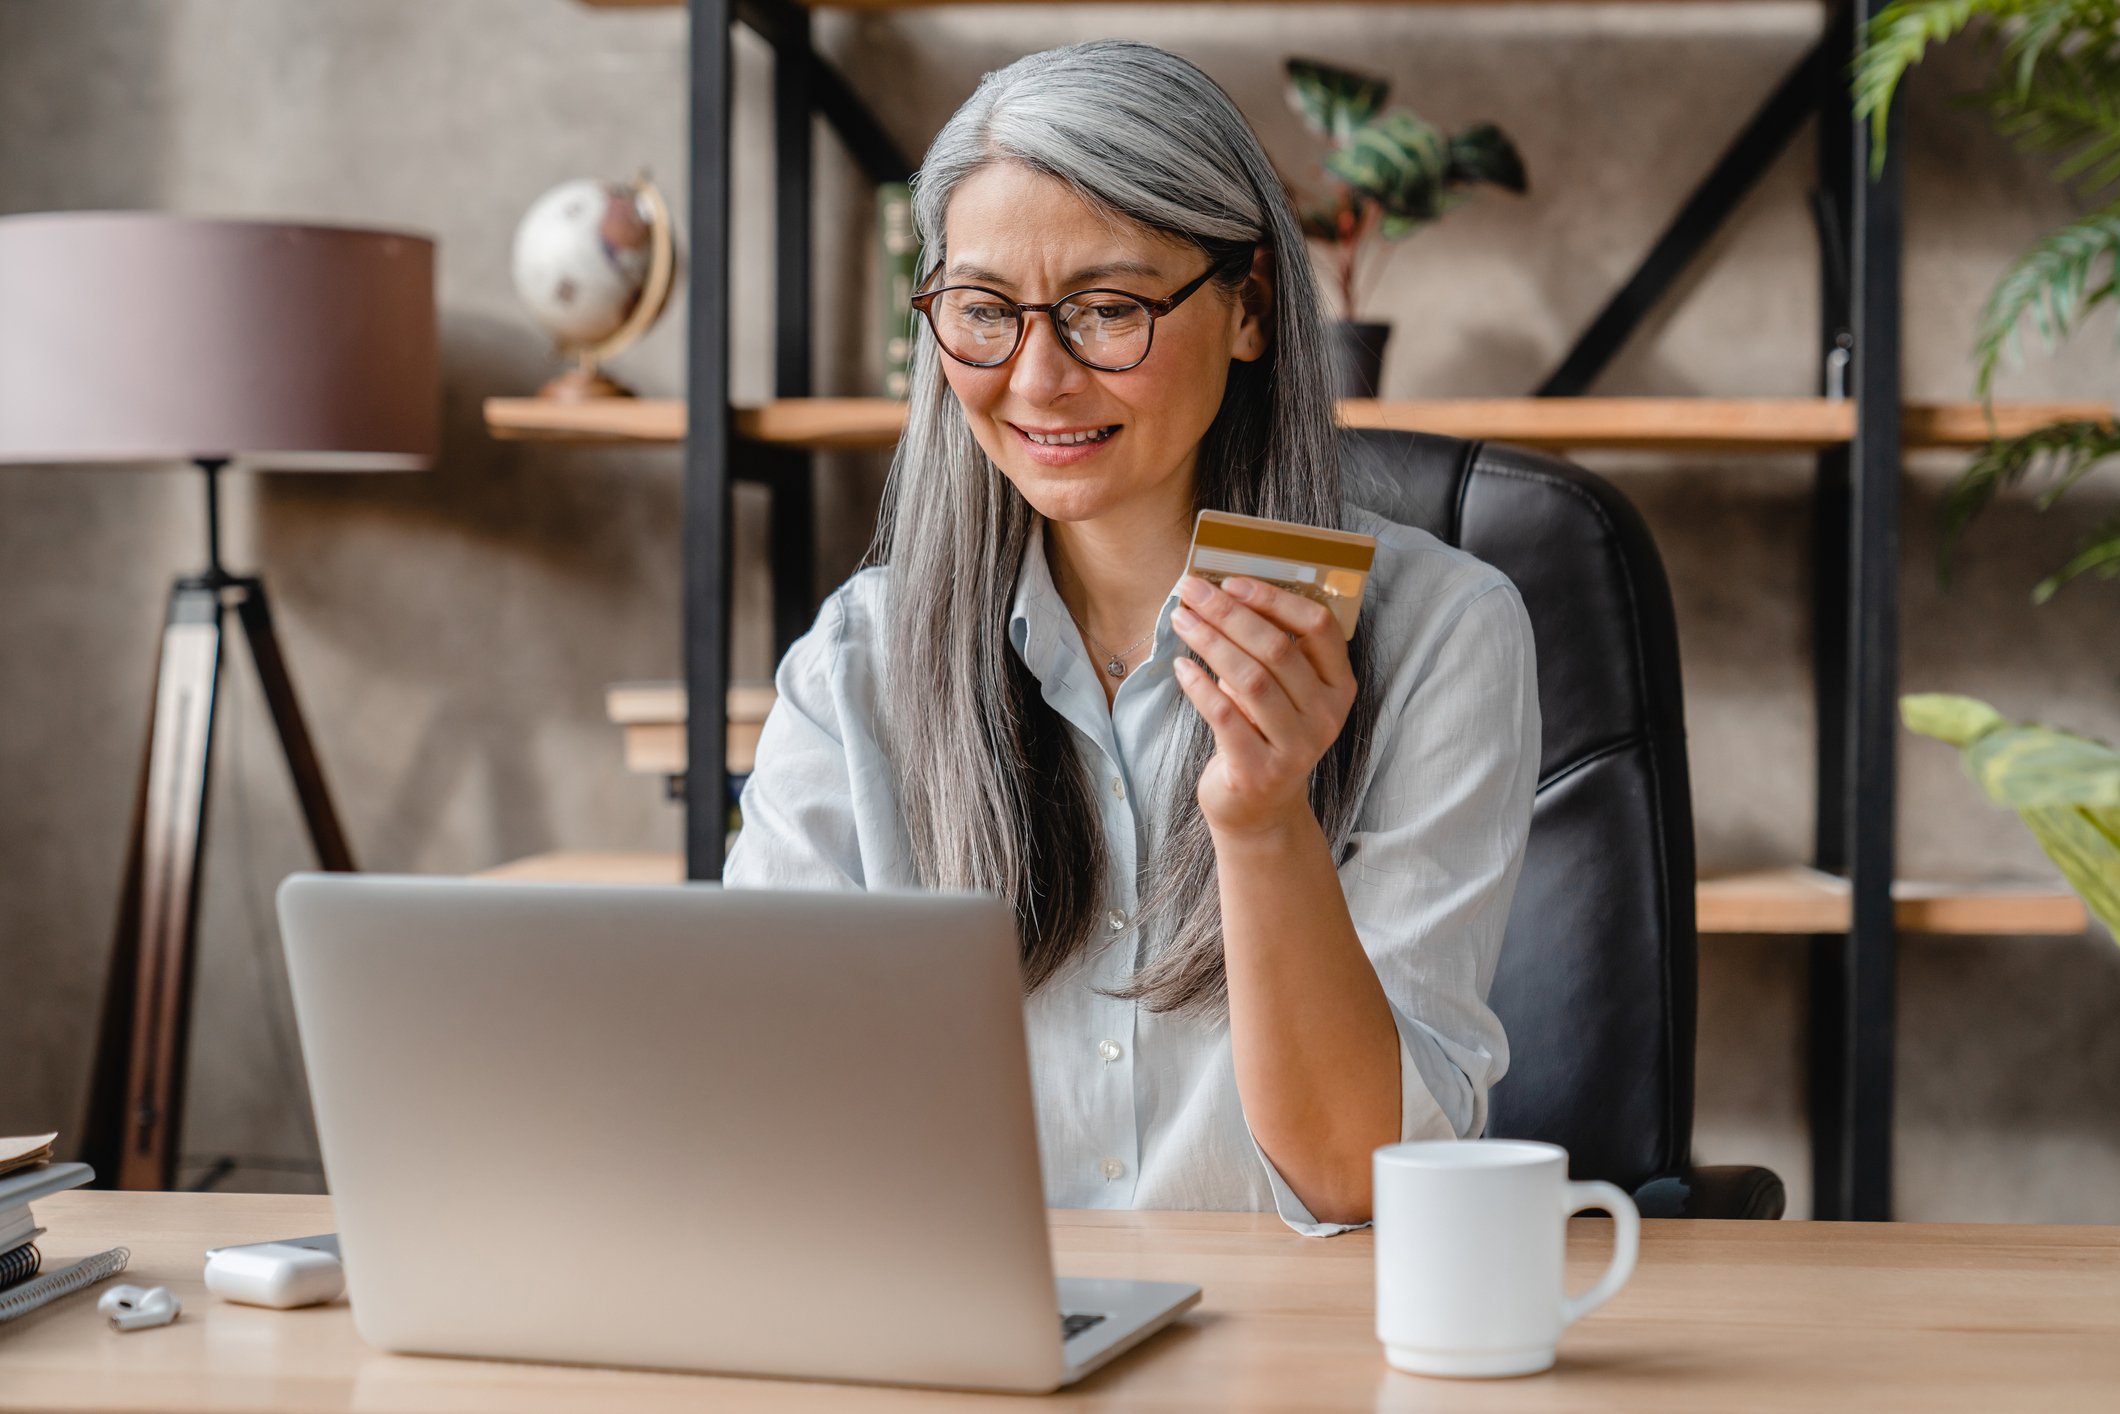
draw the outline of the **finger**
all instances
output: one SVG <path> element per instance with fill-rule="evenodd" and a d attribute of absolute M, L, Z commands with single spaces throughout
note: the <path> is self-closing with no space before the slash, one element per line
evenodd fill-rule
<path fill-rule="evenodd" d="M 1352 679 L 1346 637 L 1333 613 L 1317 601 L 1250 577 L 1234 576 L 1224 582 L 1223 589 L 1242 604 L 1296 636 L 1298 645 L 1326 683 L 1338 685 Z"/>
<path fill-rule="evenodd" d="M 1328 695 L 1326 676 L 1310 658 L 1298 635 L 1244 603 L 1229 586 L 1281 593 L 1270 586 L 1235 577 L 1219 589 L 1194 576 L 1180 590 L 1190 608 L 1267 669 L 1301 711 Z M 1320 607 L 1293 594 L 1285 596 L 1312 609 Z M 1218 664 L 1215 671 L 1227 675 Z"/>
<path fill-rule="evenodd" d="M 1207 722 L 1215 738 L 1218 752 L 1247 763 L 1256 763 L 1268 749 L 1265 739 L 1246 715 L 1205 669 L 1185 658 L 1179 658 L 1174 665 L 1174 678 Z"/>
<path fill-rule="evenodd" d="M 1214 625 L 1182 606 L 1172 613 L 1172 627 L 1216 675 L 1221 691 L 1233 698 L 1268 742 L 1292 746 L 1303 737 L 1303 707 L 1267 667 Z M 1308 700 L 1321 699 L 1324 689 L 1306 663 L 1297 657 L 1297 667 L 1311 679 L 1305 690 Z M 1286 636 L 1273 630 L 1285 645 Z"/>

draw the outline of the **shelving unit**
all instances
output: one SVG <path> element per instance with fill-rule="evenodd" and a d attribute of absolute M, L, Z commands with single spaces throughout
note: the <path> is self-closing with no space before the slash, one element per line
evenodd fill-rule
<path fill-rule="evenodd" d="M 2080 932 L 2082 908 L 2053 889 L 1918 884 L 1893 879 L 1899 488 L 1906 449 L 1968 447 L 2060 417 L 2107 418 L 2103 405 L 2007 405 L 1988 412 L 1973 403 L 1902 406 L 1900 390 L 1901 177 L 1896 146 L 1877 180 L 1866 179 L 1867 135 L 1852 121 L 1845 76 L 1859 33 L 1883 0 L 1828 1 L 1821 37 L 1748 121 L 1534 399 L 1346 403 L 1342 413 L 1353 426 L 1412 428 L 1558 448 L 1815 454 L 1814 667 L 1818 719 L 1817 828 L 1811 865 L 1701 882 L 1702 931 L 1770 932 L 1810 939 L 1810 1086 L 1814 1211 L 1819 1218 L 1889 1218 L 1897 932 Z M 811 453 L 892 445 L 904 410 L 880 399 L 812 398 L 812 118 L 822 115 L 870 181 L 903 180 L 912 166 L 811 43 L 811 10 L 795 0 L 581 0 L 607 9 L 685 3 L 690 11 L 691 246 L 686 400 L 567 407 L 503 398 L 486 406 L 495 437 L 684 447 L 684 680 L 689 701 L 705 706 L 682 726 L 691 779 L 720 779 L 726 763 L 731 482 L 743 478 L 771 486 L 776 641 L 787 644 L 813 614 Z M 1814 118 L 1819 165 L 1814 208 L 1820 243 L 1819 397 L 1793 400 L 1610 399 L 1581 396 L 1760 176 Z M 775 400 L 759 408 L 729 402 L 730 25 L 742 21 L 774 50 Z M 722 810 L 687 810 L 684 874 L 717 877 L 725 840 Z M 927 0 L 834 0 L 834 8 L 883 11 Z M 673 864 L 634 861 L 626 866 L 660 878 Z M 1524 3 L 1528 0 L 1433 0 L 1437 3 Z"/>
<path fill-rule="evenodd" d="M 1783 453 L 1825 450 L 1851 441 L 1855 424 L 1854 404 L 1844 399 L 1583 398 L 1342 401 L 1341 418 L 1349 427 L 1424 431 L 1464 438 L 1483 438 L 1555 450 L 1614 450 Z M 624 400 L 568 404 L 525 398 L 494 398 L 485 403 L 486 424 L 495 438 L 602 444 L 680 444 L 686 435 L 686 409 L 682 400 Z M 748 443 L 809 451 L 881 449 L 895 445 L 905 425 L 905 404 L 885 398 L 807 398 L 733 409 L 736 435 Z M 1904 405 L 1901 438 L 1907 450 L 1975 447 L 1993 435 L 2013 436 L 2062 418 L 2092 420 L 2111 416 L 2110 408 L 2097 403 L 1958 403 Z"/>

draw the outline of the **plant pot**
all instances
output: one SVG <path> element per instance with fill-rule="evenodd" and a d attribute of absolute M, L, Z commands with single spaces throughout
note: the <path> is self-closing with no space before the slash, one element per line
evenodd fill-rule
<path fill-rule="evenodd" d="M 1392 328 L 1391 324 L 1340 320 L 1333 323 L 1328 330 L 1332 387 L 1335 398 L 1373 398 L 1379 395 L 1381 368 L 1385 345 Z"/>

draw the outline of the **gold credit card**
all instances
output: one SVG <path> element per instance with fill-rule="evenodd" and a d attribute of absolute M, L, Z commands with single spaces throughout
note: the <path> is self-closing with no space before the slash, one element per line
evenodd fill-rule
<path fill-rule="evenodd" d="M 1199 512 L 1186 570 L 1218 585 L 1228 576 L 1239 575 L 1263 581 L 1321 603 L 1333 613 L 1345 637 L 1351 640 L 1375 551 L 1374 536 L 1212 510 Z"/>

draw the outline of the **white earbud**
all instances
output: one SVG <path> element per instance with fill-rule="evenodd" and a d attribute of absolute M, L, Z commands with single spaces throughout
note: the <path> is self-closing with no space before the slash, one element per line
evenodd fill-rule
<path fill-rule="evenodd" d="M 142 1288 L 130 1285 L 119 1285 L 108 1290 L 98 1301 L 98 1309 L 109 1317 L 113 1327 L 123 1332 L 170 1324 L 180 1315 L 181 1303 L 167 1287 Z"/>

